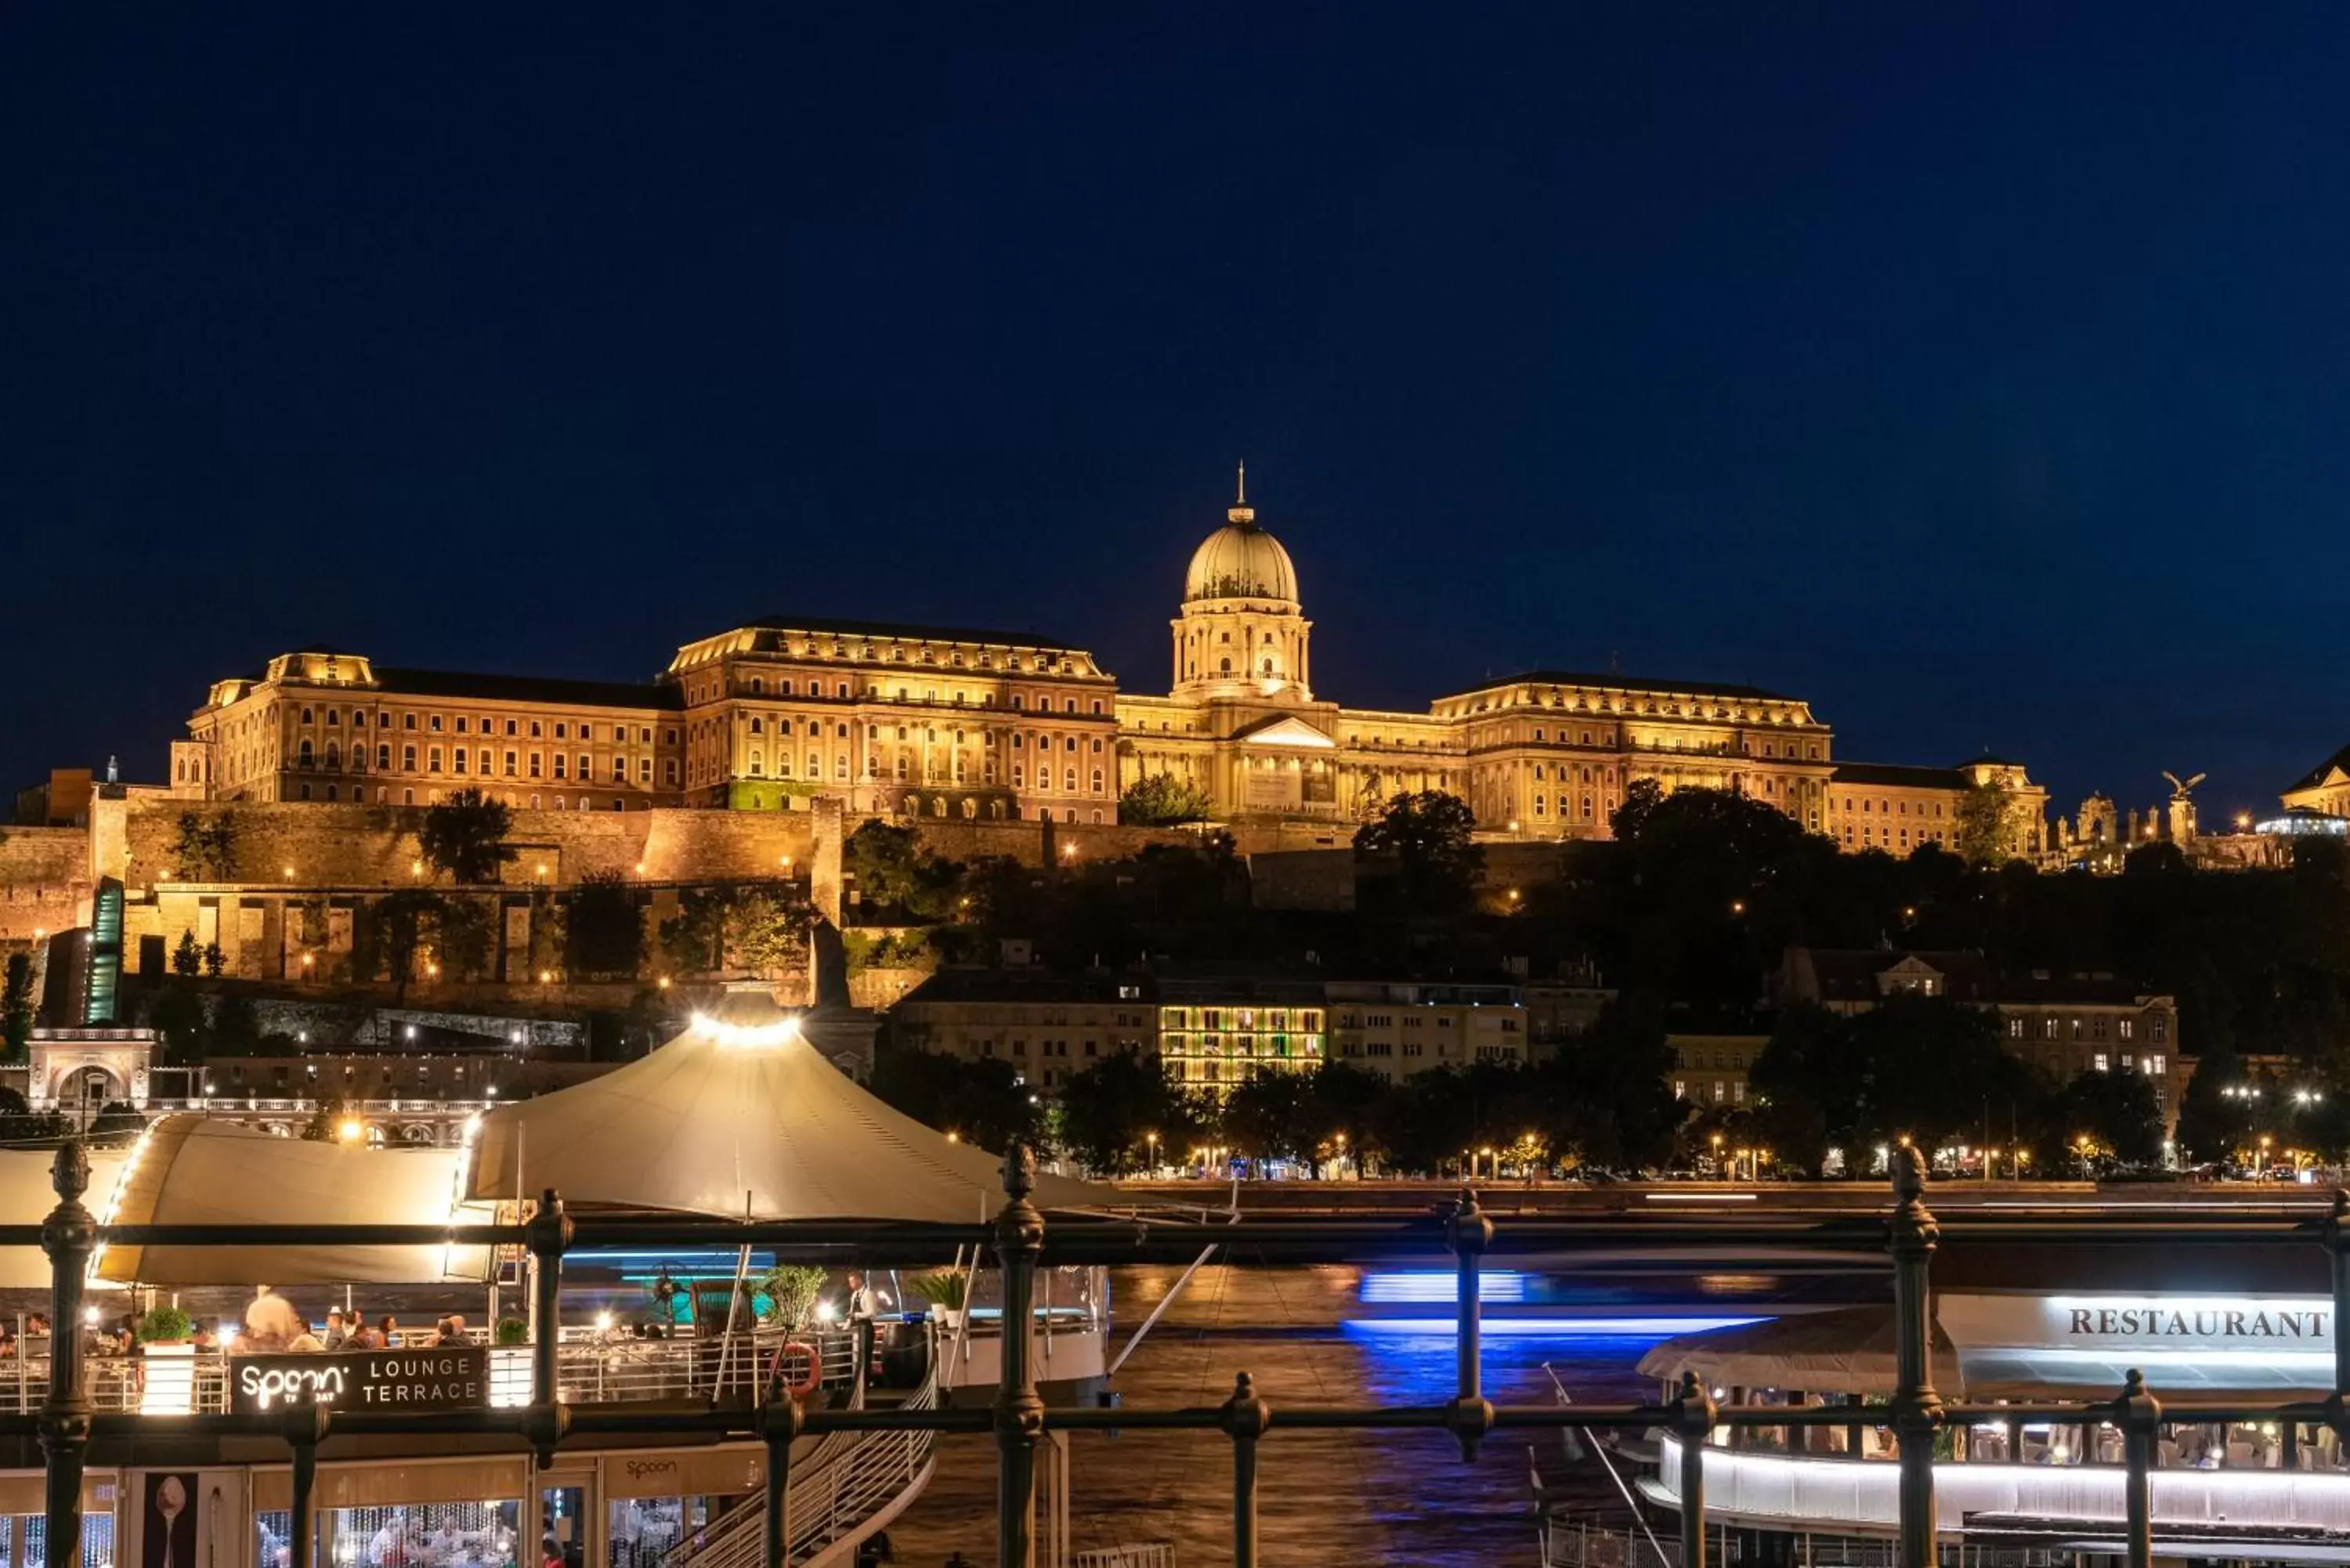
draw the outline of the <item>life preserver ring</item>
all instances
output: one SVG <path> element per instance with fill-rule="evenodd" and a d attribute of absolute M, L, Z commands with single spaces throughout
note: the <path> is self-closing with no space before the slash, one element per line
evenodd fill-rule
<path fill-rule="evenodd" d="M 770 1367 L 771 1386 L 796 1399 L 804 1399 L 820 1386 L 820 1355 L 816 1347 L 804 1342 L 786 1342 L 778 1347 Z M 797 1383 L 784 1382 L 785 1359 L 795 1355 L 804 1358 L 806 1368 L 803 1380 Z"/>

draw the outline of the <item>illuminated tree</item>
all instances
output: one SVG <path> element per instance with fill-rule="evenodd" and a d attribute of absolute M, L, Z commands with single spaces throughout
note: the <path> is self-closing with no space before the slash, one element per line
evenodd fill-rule
<path fill-rule="evenodd" d="M 1188 777 L 1163 772 L 1144 775 L 1128 787 L 1120 797 L 1118 815 L 1122 825 L 1149 826 L 1170 826 L 1204 821 L 1212 814 L 1212 803 L 1208 794 Z"/>

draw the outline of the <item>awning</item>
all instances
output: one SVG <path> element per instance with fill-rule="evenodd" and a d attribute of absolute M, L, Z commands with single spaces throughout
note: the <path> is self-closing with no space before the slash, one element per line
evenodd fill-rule
<path fill-rule="evenodd" d="M 571 1087 L 499 1107 L 484 1116 L 475 1146 L 468 1197 L 482 1200 L 532 1197 L 551 1188 L 572 1208 L 598 1206 L 765 1220 L 844 1219 L 966 1224 L 992 1220 L 1006 1201 L 996 1155 L 949 1138 L 884 1104 L 819 1054 L 802 1037 L 796 1018 L 763 995 L 735 993 L 640 1061 Z M 1131 1209 L 1135 1200 L 1113 1188 L 1040 1173 L 1033 1199 L 1042 1209 Z"/>
<path fill-rule="evenodd" d="M 184 1112 L 163 1117 L 151 1127 L 114 1183 L 92 1189 L 92 1207 L 102 1219 L 123 1224 L 265 1224 L 289 1229 L 336 1224 L 448 1224 L 452 1217 L 463 1150 L 371 1148 L 279 1137 Z M 440 1246 L 355 1248 L 290 1240 L 266 1246 L 109 1246 L 100 1257 L 100 1279 L 172 1286 L 272 1283 L 420 1283 L 484 1277 L 483 1250 Z"/>
<path fill-rule="evenodd" d="M 0 1225 L 39 1225 L 58 1205 L 51 1177 L 56 1152 L 53 1148 L 0 1148 Z M 51 1269 L 46 1255 L 36 1247 L 0 1248 L 0 1288 L 44 1288 L 51 1282 Z M 100 1213 L 129 1154 L 122 1147 L 98 1147 L 88 1150 L 91 1183 L 82 1200 L 94 1213 Z"/>
<path fill-rule="evenodd" d="M 1889 1395 L 1897 1387 L 1894 1322 L 1889 1304 L 1793 1314 L 1750 1324 L 1667 1340 L 1651 1348 L 1638 1365 L 1641 1374 L 1669 1381 L 1692 1371 L 1710 1387 L 1764 1388 L 1834 1394 Z M 1960 1386 L 1960 1366 L 1949 1338 L 1937 1325 L 1933 1334 L 1931 1378 L 1945 1396 Z"/>

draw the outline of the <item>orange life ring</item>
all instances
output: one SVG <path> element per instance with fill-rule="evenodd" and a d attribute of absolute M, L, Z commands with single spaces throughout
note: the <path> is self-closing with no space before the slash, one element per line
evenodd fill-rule
<path fill-rule="evenodd" d="M 776 1352 L 770 1369 L 771 1380 L 794 1398 L 804 1399 L 820 1386 L 820 1355 L 816 1347 L 803 1342 L 784 1343 Z M 803 1381 L 794 1384 L 781 1383 L 785 1360 L 795 1353 L 805 1358 L 806 1370 Z"/>

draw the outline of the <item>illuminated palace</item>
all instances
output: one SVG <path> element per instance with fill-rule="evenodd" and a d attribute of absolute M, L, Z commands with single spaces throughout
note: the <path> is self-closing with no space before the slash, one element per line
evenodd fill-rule
<path fill-rule="evenodd" d="M 1487 831 L 1528 838 L 1602 836 L 1630 781 L 1739 790 L 1851 848 L 1907 849 L 1951 836 L 1958 799 L 1979 778 L 1996 776 L 2012 791 L 2015 853 L 2038 852 L 2044 795 L 2012 763 L 1933 770 L 1839 764 L 1829 731 L 1804 701 L 1749 686 L 1534 670 L 1450 693 L 1421 712 L 1348 708 L 1315 696 L 1309 620 L 1291 556 L 1257 521 L 1244 493 L 1192 556 L 1170 636 L 1171 687 L 1166 696 L 1127 693 L 1087 650 L 1034 636 L 817 617 L 765 618 L 684 645 L 654 682 L 621 683 L 459 674 L 378 665 L 364 654 L 313 649 L 277 655 L 260 673 L 217 681 L 172 758 L 175 788 L 213 799 L 422 805 L 470 786 L 524 808 L 622 810 L 657 805 L 778 810 L 836 795 L 851 813 L 942 819 L 1115 823 L 1120 792 L 1148 774 L 1174 774 L 1197 784 L 1223 820 L 1347 823 L 1396 793 L 1437 788 L 1462 795 Z"/>

